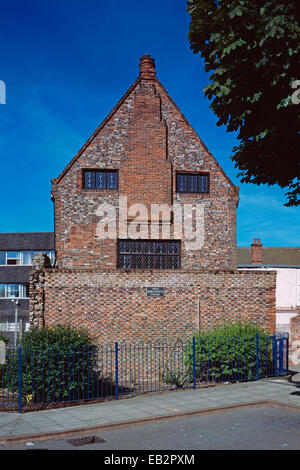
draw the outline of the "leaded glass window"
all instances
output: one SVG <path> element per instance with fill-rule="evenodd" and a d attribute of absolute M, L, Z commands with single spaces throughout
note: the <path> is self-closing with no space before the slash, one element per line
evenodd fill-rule
<path fill-rule="evenodd" d="M 209 174 L 195 174 L 181 173 L 177 173 L 176 178 L 176 188 L 177 192 L 186 193 L 190 193 L 205 194 L 209 193 Z"/>
<path fill-rule="evenodd" d="M 83 175 L 83 189 L 101 189 L 105 190 L 110 189 L 118 189 L 118 170 L 84 170 Z"/>
<path fill-rule="evenodd" d="M 141 240 L 119 240 L 118 247 L 118 268 L 123 269 L 180 269 L 180 241 L 152 240 L 145 241 Z"/>

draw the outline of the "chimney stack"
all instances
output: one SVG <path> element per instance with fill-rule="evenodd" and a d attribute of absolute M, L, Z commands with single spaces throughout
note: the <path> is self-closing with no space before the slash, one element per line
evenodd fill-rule
<path fill-rule="evenodd" d="M 155 61 L 148 53 L 140 58 L 140 77 L 144 79 L 154 79 L 156 74 L 155 67 Z"/>
<path fill-rule="evenodd" d="M 262 245 L 259 238 L 258 239 L 254 238 L 253 242 L 251 245 L 251 264 L 255 265 L 260 264 L 262 264 Z"/>

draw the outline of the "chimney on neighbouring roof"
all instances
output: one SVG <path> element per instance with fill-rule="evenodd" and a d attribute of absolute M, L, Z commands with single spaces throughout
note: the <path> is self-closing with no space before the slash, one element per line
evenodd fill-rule
<path fill-rule="evenodd" d="M 155 68 L 155 61 L 148 53 L 140 58 L 140 74 L 141 78 L 146 79 L 151 79 L 155 78 L 156 73 Z"/>
<path fill-rule="evenodd" d="M 254 265 L 263 263 L 262 262 L 262 245 L 259 238 L 258 239 L 254 238 L 253 242 L 251 245 L 251 263 Z"/>

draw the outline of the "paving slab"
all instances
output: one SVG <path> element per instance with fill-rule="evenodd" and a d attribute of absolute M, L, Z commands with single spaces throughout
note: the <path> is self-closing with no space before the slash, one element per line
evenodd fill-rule
<path fill-rule="evenodd" d="M 300 388 L 294 384 L 287 381 L 275 382 L 271 380 L 260 380 L 262 381 L 237 384 L 230 384 L 204 388 L 151 393 L 120 400 L 74 406 L 56 409 L 22 413 L 10 412 L 0 412 L 0 445 L 3 445 L 10 440 L 30 437 L 30 440 L 41 439 L 45 434 L 56 433 L 88 432 L 91 428 L 102 427 L 132 425 L 145 421 L 163 419 L 170 417 L 174 419 L 185 414 L 190 416 L 194 413 L 202 413 L 230 409 L 230 407 L 243 407 L 247 405 L 260 404 L 270 401 L 281 406 L 293 407 L 296 411 L 300 411 Z"/>

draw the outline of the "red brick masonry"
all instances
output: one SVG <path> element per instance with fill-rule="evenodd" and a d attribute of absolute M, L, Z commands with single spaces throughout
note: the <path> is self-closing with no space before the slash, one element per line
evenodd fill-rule
<path fill-rule="evenodd" d="M 252 321 L 273 331 L 275 330 L 275 296 L 276 272 L 232 271 L 200 272 L 175 271 L 158 271 L 124 272 L 116 270 L 90 271 L 65 271 L 47 269 L 43 271 L 39 269 L 32 274 L 31 291 L 31 323 L 50 326 L 59 323 L 69 323 L 78 327 L 84 326 L 98 339 L 99 343 L 110 343 L 114 341 L 150 341 L 175 339 L 192 335 L 196 331 L 219 324 L 225 320 L 240 321 Z M 163 288 L 164 297 L 147 297 L 148 286 Z"/>
<path fill-rule="evenodd" d="M 141 58 L 139 77 L 78 153 L 56 179 L 52 180 L 52 196 L 54 203 L 57 270 L 45 269 L 43 256 L 37 257 L 34 262 L 30 291 L 31 324 L 42 326 L 66 322 L 76 326 L 86 326 L 99 342 L 126 341 L 167 340 L 190 335 L 201 328 L 211 327 L 225 320 L 250 320 L 275 331 L 275 272 L 236 272 L 236 209 L 239 198 L 239 188 L 232 183 L 156 77 L 154 60 L 147 54 Z M 120 196 L 128 198 L 128 206 L 142 203 L 148 208 L 155 203 L 185 207 L 186 203 L 201 206 L 203 210 L 203 244 L 195 250 L 190 249 L 185 233 L 181 237 L 181 270 L 165 271 L 117 271 L 117 239 L 99 240 L 97 229 L 99 222 L 98 207 L 105 202 L 113 205 L 118 215 Z M 84 189 L 83 172 L 87 170 L 118 170 L 118 188 L 107 190 Z M 206 174 L 209 178 L 209 191 L 198 193 L 177 193 L 176 173 Z M 147 295 L 147 287 L 160 287 L 161 298 Z M 171 233 L 170 237 L 175 239 L 174 222 L 170 220 L 168 224 Z M 151 221 L 147 214 L 143 223 L 148 228 Z M 124 238 L 117 231 L 116 238 Z"/>
<path fill-rule="evenodd" d="M 148 56 L 141 59 L 140 75 L 113 110 L 69 164 L 57 179 L 52 180 L 52 194 L 55 212 L 55 237 L 57 260 L 57 267 L 64 269 L 117 269 L 117 240 L 99 240 L 95 234 L 98 221 L 97 210 L 101 203 L 108 203 L 114 206 L 118 213 L 119 197 L 127 197 L 129 206 L 142 203 L 148 208 L 153 204 L 182 205 L 187 204 L 202 204 L 204 211 L 204 246 L 197 250 L 188 250 L 186 242 L 182 237 L 181 250 L 181 269 L 196 271 L 203 268 L 218 269 L 236 269 L 236 209 L 239 198 L 239 190 L 230 180 L 200 139 L 156 77 L 152 62 Z M 84 189 L 82 183 L 83 171 L 87 169 L 104 169 L 119 170 L 119 189 L 107 190 Z M 180 193 L 176 192 L 176 172 L 192 172 L 209 174 L 209 194 Z M 150 219 L 144 221 L 147 226 Z M 170 229 L 173 234 L 173 223 Z"/>

